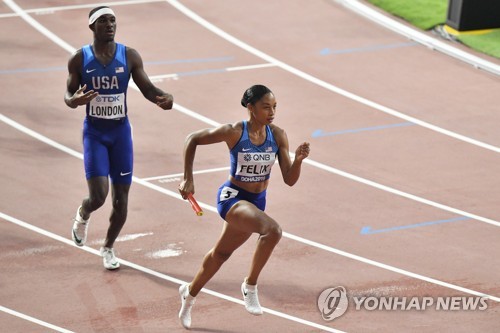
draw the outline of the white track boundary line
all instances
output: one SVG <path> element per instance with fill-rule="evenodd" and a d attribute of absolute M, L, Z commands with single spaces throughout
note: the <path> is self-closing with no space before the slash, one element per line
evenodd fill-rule
<path fill-rule="evenodd" d="M 292 240 L 308 245 L 358 261 L 374 266 L 407 276 L 427 282 L 469 294 L 482 297 L 486 297 L 500 303 L 500 297 L 490 295 L 455 285 L 435 279 L 401 269 L 353 254 L 313 241 L 285 232 L 284 231 L 283 236 Z M 133 182 L 180 200 L 183 200 L 179 193 L 174 192 L 143 180 L 134 176 Z M 3 121 L 16 129 L 29 135 L 35 132 L 16 122 L 0 114 L 0 121 Z M 54 141 L 45 137 L 39 133 L 35 138 L 58 149 L 63 145 L 57 144 L 57 146 L 51 145 Z M 199 205 L 206 210 L 216 213 L 217 209 L 211 205 L 198 201 Z M 71 155 L 82 159 L 81 154 L 74 151 Z M 65 147 L 64 152 L 72 151 L 72 149 Z"/>
<path fill-rule="evenodd" d="M 171 174 L 167 175 L 157 176 L 145 178 L 140 178 L 144 181 L 161 180 L 159 179 L 171 178 L 180 177 L 184 175 L 184 173 L 177 173 L 175 174 Z M 218 168 L 214 168 L 201 170 L 193 171 L 193 175 L 200 174 L 211 173 L 216 172 L 225 171 L 230 169 L 230 167 L 220 167 Z"/>
<path fill-rule="evenodd" d="M 61 41 L 66 44 L 69 45 L 52 33 L 46 29 L 28 15 L 18 6 L 10 0 L 4 0 L 5 3 L 10 6 L 15 11 L 20 13 L 20 16 L 38 30 L 37 26 L 41 28 L 43 32 L 49 32 L 45 35 L 57 44 L 62 45 L 57 41 Z M 468 293 L 468 289 L 453 285 L 437 280 L 402 270 L 383 264 L 378 263 L 365 258 L 359 257 L 370 262 L 377 265 L 376 266 L 388 269 L 389 266 L 403 274 L 414 277 L 419 277 L 423 280 L 450 288 L 463 291 Z M 382 189 L 390 189 L 390 188 L 373 182 L 335 169 L 317 162 L 307 159 L 306 158 L 306 163 L 320 167 L 324 170 L 332 172 L 337 171 L 342 172 L 338 174 L 350 175 L 348 178 L 359 181 L 360 179 L 364 183 L 371 186 L 376 185 L 375 187 Z M 213 126 L 217 126 L 220 124 L 208 118 L 207 118 L 179 105 L 174 104 L 174 107 L 181 112 Z M 452 212 L 467 216 L 473 219 L 481 221 L 498 226 L 500 225 L 500 222 L 495 221 L 488 219 L 452 208 Z M 436 203 L 422 198 L 422 203 L 432 204 L 432 206 L 446 210 L 452 207 L 450 207 Z M 410 198 L 419 198 L 405 193 L 391 188 L 392 193 L 400 195 L 404 194 L 403 196 Z M 476 295 L 483 295 L 499 302 L 500 298 L 499 298 L 470 290 L 471 294 Z M 134 177 L 134 181 L 141 183 L 145 186 L 156 186 L 147 182 L 143 182 L 138 178 Z M 168 195 L 181 199 L 180 195 L 171 191 L 166 190 Z M 209 210 L 216 209 L 208 205 L 200 203 L 200 206 Z M 333 250 L 332 252 L 341 251 L 337 254 L 344 255 L 342 251 L 327 247 Z M 14 122 L 0 113 L 0 118 L 9 120 Z M 311 244 L 317 244 L 321 246 L 325 246 L 311 241 L 307 241 Z M 178 3 L 177 1 L 167 0 L 168 3 L 173 2 Z M 297 241 L 303 238 L 294 236 Z M 293 236 L 289 234 L 285 234 L 286 237 Z M 352 259 L 359 256 L 352 255 Z M 158 189 L 165 190 L 162 188 L 157 186 Z M 73 53 L 75 50 L 71 47 Z M 281 64 L 280 61 L 277 65 Z M 135 89 L 138 88 L 134 85 Z M 76 152 L 74 153 L 82 155 Z M 52 38 L 52 36 L 57 38 Z M 261 51 L 255 50 L 257 52 Z M 48 140 L 55 142 L 49 139 Z"/>
<path fill-rule="evenodd" d="M 254 48 L 230 35 L 193 12 L 178 1 L 174 0 L 164 0 L 188 17 L 212 32 L 231 43 L 268 62 L 272 65 L 280 68 L 319 86 L 372 108 L 399 118 L 416 124 L 428 129 L 470 144 L 499 153 L 500 153 L 500 148 L 465 136 L 437 126 L 407 115 L 364 98 L 328 83 L 299 70 L 276 59 Z M 12 0 L 3 0 L 12 10 L 45 36 L 71 53 L 76 52 L 74 48 L 44 27 L 30 16 Z M 213 125 L 213 121 L 192 111 L 188 112 L 181 111 L 182 107 L 174 103 L 174 108 L 190 116 L 198 119 L 208 124 Z M 138 91 L 138 88 L 131 82 L 130 86 Z"/>
<path fill-rule="evenodd" d="M 306 163 L 321 169 L 362 183 L 406 198 L 457 214 L 463 215 L 469 217 L 474 220 L 479 221 L 500 227 L 500 222 L 463 211 L 410 194 L 374 182 L 345 172 L 312 160 L 308 158 L 304 160 Z M 36 29 L 45 35 L 54 42 L 72 53 L 77 50 L 48 30 L 35 20 L 32 18 L 11 0 L 3 0 L 8 5 L 24 19 Z M 215 127 L 221 124 L 207 117 L 201 115 L 178 104 L 174 103 L 173 108 L 182 113 L 188 116 L 199 120 L 205 123 Z M 134 82 L 130 82 L 129 86 L 138 91 L 140 91 Z M 276 61 L 276 65 L 280 66 L 281 62 Z M 220 29 L 214 27 L 214 29 Z"/>
<path fill-rule="evenodd" d="M 98 250 L 88 247 L 89 246 L 78 247 L 70 240 L 48 231 L 25 222 L 1 212 L 0 213 L 0 218 L 24 228 L 35 232 L 78 249 L 88 252 L 100 257 L 101 256 Z M 340 333 L 345 333 L 342 331 L 338 330 L 281 312 L 267 308 L 262 307 L 263 311 L 281 318 L 292 321 L 297 323 L 316 328 L 329 332 Z M 148 268 L 123 259 L 119 258 L 120 263 L 142 272 L 179 285 L 187 283 L 186 281 L 164 274 L 158 272 Z M 209 289 L 203 288 L 201 291 L 206 294 L 241 305 L 244 305 L 244 301 Z M 23 319 L 25 315 L 20 314 Z M 63 332 L 69 332 L 71 331 L 64 330 Z M 0 305 L 0 310 L 4 310 L 2 308 Z M 42 325 L 48 327 L 50 326 Z"/>
<path fill-rule="evenodd" d="M 226 71 L 237 71 L 255 69 L 259 69 L 264 68 L 275 67 L 275 64 L 267 63 L 263 64 L 261 64 L 242 66 L 238 66 L 226 68 Z"/>
<path fill-rule="evenodd" d="M 495 226 L 500 227 L 500 222 L 445 205 L 423 198 L 380 184 L 375 182 L 323 164 L 306 158 L 303 162 L 323 170 L 352 180 L 396 195 L 421 203 L 446 211 L 471 218 L 473 220 L 483 222 Z M 0 120 L 9 125 L 35 138 L 67 153 L 80 159 L 83 159 L 83 154 L 79 153 L 40 134 L 20 124 L 0 113 Z M 139 182 L 146 182 L 143 180 L 134 176 L 132 180 Z M 205 207 L 200 204 L 201 207 L 211 210 L 212 208 Z M 144 178 L 150 180 L 157 178 L 156 176 L 151 178 Z M 181 196 L 176 194 L 175 198 L 181 198 Z M 295 154 L 291 153 L 292 159 Z"/>
<path fill-rule="evenodd" d="M 66 42 L 50 31 L 29 15 L 12 0 L 3 0 L 6 5 L 8 6 L 24 20 L 37 30 L 56 44 L 60 46 L 64 49 L 70 53 L 75 53 L 76 49 Z"/>
<path fill-rule="evenodd" d="M 319 86 L 367 106 L 398 118 L 403 119 L 431 130 L 470 144 L 499 153 L 500 153 L 500 148 L 468 137 L 437 126 L 407 115 L 347 91 L 317 78 L 311 75 L 297 69 L 247 44 L 224 31 L 201 17 L 176 0 L 165 0 L 185 15 L 194 21 L 215 34 L 229 42 L 258 57 L 288 72 Z"/>
<path fill-rule="evenodd" d="M 1 311 L 14 316 L 39 325 L 59 332 L 66 333 L 73 333 L 73 331 L 68 330 L 41 320 L 30 316 L 11 309 L 0 305 L 0 311 Z"/>
<path fill-rule="evenodd" d="M 429 36 L 415 29 L 398 22 L 383 14 L 373 9 L 357 0 L 330 0 L 340 4 L 359 15 L 364 17 L 386 28 L 411 40 L 413 40 L 431 49 L 436 50 L 457 59 L 469 64 L 476 68 L 482 69 L 496 75 L 500 75 L 500 66 L 491 62 L 471 54 L 449 45 L 444 42 Z"/>
<path fill-rule="evenodd" d="M 47 7 L 24 10 L 27 13 L 38 15 L 42 15 L 50 13 L 50 14 L 59 11 L 73 10 L 77 9 L 94 8 L 98 6 L 105 5 L 114 6 L 112 7 L 126 5 L 142 4 L 159 2 L 163 2 L 165 0 L 131 0 L 127 1 L 119 1 L 110 3 L 108 2 L 96 3 L 81 5 L 74 5 L 51 7 Z M 0 18 L 14 17 L 21 16 L 17 13 L 10 14 L 0 14 Z"/>
<path fill-rule="evenodd" d="M 216 72 L 229 72 L 240 71 L 258 69 L 264 68 L 275 67 L 275 65 L 267 63 L 265 64 L 260 64 L 243 66 L 229 67 L 224 68 L 219 70 L 216 70 Z M 164 79 L 177 79 L 182 76 L 183 76 L 183 73 L 172 73 L 170 74 L 164 74 L 151 76 L 148 78 L 154 82 L 162 81 Z M 199 71 L 194 71 L 197 72 Z"/>
<path fill-rule="evenodd" d="M 349 173 L 312 160 L 306 159 L 302 161 L 321 169 L 369 186 L 394 194 L 420 203 L 453 213 L 468 217 L 474 220 L 486 223 L 500 228 L 500 222 L 492 219 L 487 218 L 461 210 L 423 198 L 418 196 L 401 191 L 375 182 Z"/>

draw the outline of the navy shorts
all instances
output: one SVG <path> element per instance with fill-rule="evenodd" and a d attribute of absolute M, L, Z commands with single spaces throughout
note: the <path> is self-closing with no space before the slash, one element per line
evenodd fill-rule
<path fill-rule="evenodd" d="M 84 122 L 83 131 L 84 162 L 86 177 L 88 179 L 101 176 L 110 177 L 113 184 L 131 184 L 132 180 L 133 164 L 133 148 L 131 127 L 127 117 L 120 120 L 95 120 L 87 117 Z"/>
<path fill-rule="evenodd" d="M 258 193 L 252 193 L 245 190 L 235 185 L 228 180 L 219 188 L 217 195 L 217 208 L 220 216 L 225 219 L 226 215 L 230 208 L 240 200 L 244 200 L 249 202 L 253 204 L 258 208 L 263 211 L 265 210 L 266 202 L 266 191 Z"/>

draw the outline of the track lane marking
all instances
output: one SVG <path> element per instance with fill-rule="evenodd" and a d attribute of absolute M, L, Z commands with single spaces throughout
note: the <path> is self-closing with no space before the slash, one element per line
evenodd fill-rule
<path fill-rule="evenodd" d="M 336 174 L 341 176 L 382 190 L 400 196 L 428 205 L 457 214 L 466 216 L 472 219 L 500 227 L 500 222 L 473 214 L 445 205 L 410 194 L 375 182 L 343 171 L 315 161 L 309 158 L 304 160 L 304 163 L 311 165 L 328 172 Z M 58 37 L 24 12 L 23 9 L 16 5 L 13 0 L 2 0 L 31 25 L 55 43 L 72 53 L 77 50 Z M 174 102 L 173 108 L 181 113 L 215 127 L 221 125 L 216 121 L 211 119 L 186 108 Z M 128 84 L 133 89 L 140 91 L 133 81 Z M 282 63 L 274 60 L 276 65 L 281 66 Z M 178 3 L 177 1 L 169 0 L 165 1 Z M 252 49 L 259 53 L 263 53 L 252 48 Z M 247 45 L 243 43 L 244 47 Z M 266 57 L 270 58 L 269 56 L 265 55 Z M 233 39 L 236 38 L 229 36 Z"/>
<path fill-rule="evenodd" d="M 0 211 L 0 217 L 4 220 L 29 230 L 40 234 L 78 249 L 95 255 L 101 257 L 99 250 L 85 246 L 79 247 L 74 244 L 73 241 L 18 219 L 4 213 Z M 345 332 L 319 324 L 275 310 L 266 307 L 262 307 L 263 311 L 278 317 L 301 324 L 312 327 L 335 333 L 343 333 Z M 152 270 L 148 268 L 124 259 L 118 257 L 118 261 L 122 264 L 142 272 L 173 283 L 179 285 L 184 284 L 189 282 Z M 241 305 L 245 305 L 244 301 L 206 288 L 203 288 L 200 292 Z M 21 318 L 26 319 L 27 315 L 20 314 Z M 60 332 L 72 332 L 66 330 Z M 0 310 L 3 310 L 1 306 L 0 305 Z"/>
<path fill-rule="evenodd" d="M 407 121 L 403 123 L 392 124 L 373 126 L 369 127 L 357 128 L 348 129 L 331 132 L 327 132 L 321 129 L 314 130 L 310 137 L 316 138 L 330 136 L 335 136 L 339 135 L 357 133 L 369 131 L 375 131 L 389 129 L 404 127 L 416 125 Z"/>
<path fill-rule="evenodd" d="M 176 0 L 162 0 L 167 2 L 182 13 L 215 34 L 231 43 L 256 56 L 268 62 L 271 66 L 275 66 L 328 90 L 382 112 L 413 123 L 442 134 L 473 145 L 499 153 L 500 153 L 500 147 L 495 146 L 460 134 L 440 127 L 410 116 L 362 97 L 326 82 L 299 70 L 243 42 L 207 21 Z M 44 27 L 30 16 L 12 0 L 3 0 L 14 12 L 54 42 L 72 53 L 76 50 L 64 41 Z M 122 4 L 131 4 L 136 1 L 123 1 Z M 348 1 L 334 0 L 346 5 Z M 204 119 L 205 123 L 210 123 L 210 120 Z M 82 5 L 82 8 L 87 7 L 93 5 Z M 355 1 L 350 1 L 349 4 L 358 3 Z M 144 1 L 147 2 L 162 2 L 160 1 Z M 201 115 L 200 120 L 205 118 Z M 64 7 L 53 7 L 56 8 L 66 8 Z M 139 4 L 143 1 L 137 1 Z M 452 48 L 446 45 L 448 48 Z"/>
<path fill-rule="evenodd" d="M 393 116 L 416 124 L 428 129 L 439 133 L 473 145 L 499 153 L 500 153 L 500 148 L 490 144 L 482 142 L 440 127 L 410 116 L 362 97 L 317 78 L 279 60 L 257 49 L 229 34 L 203 18 L 176 0 L 165 0 L 182 13 L 194 21 L 215 34 L 229 42 L 254 55 L 292 74 L 328 90 L 382 112 Z"/>
<path fill-rule="evenodd" d="M 298 236 L 283 231 L 283 237 L 294 240 L 301 243 L 355 260 L 407 276 L 427 282 L 473 295 L 482 297 L 486 297 L 500 303 L 500 297 L 490 295 L 455 285 L 432 278 L 398 268 L 369 259 L 344 251 Z M 29 135 L 36 133 L 37 135 L 33 137 L 52 146 L 55 141 L 35 132 L 16 122 L 0 114 L 0 121 L 4 121 L 16 129 Z M 180 200 L 184 200 L 179 193 L 166 189 L 162 187 L 143 180 L 135 176 L 132 177 L 133 182 Z M 72 152 L 70 155 L 83 159 L 83 155 L 71 149 L 60 144 L 54 147 L 67 153 Z M 207 211 L 217 213 L 217 209 L 211 205 L 198 201 L 199 205 Z M 64 150 L 60 149 L 64 146 Z"/>
<path fill-rule="evenodd" d="M 27 13 L 38 15 L 42 15 L 51 14 L 55 12 L 68 10 L 83 9 L 90 8 L 94 8 L 101 5 L 104 5 L 104 3 L 92 3 L 90 4 L 74 5 L 51 7 L 47 7 L 31 9 L 23 10 Z M 108 5 L 112 6 L 118 6 L 127 5 L 142 4 L 163 2 L 165 0 L 131 0 L 127 1 L 119 1 L 113 2 Z M 21 16 L 17 13 L 11 13 L 7 14 L 0 14 L 0 18 L 16 17 Z"/>
<path fill-rule="evenodd" d="M 403 225 L 397 226 L 378 229 L 372 229 L 371 226 L 366 226 L 361 229 L 360 234 L 363 235 L 369 235 L 403 230 L 415 228 L 419 227 L 428 226 L 446 223 L 468 220 L 467 217 L 460 216 L 460 217 L 451 218 L 447 219 L 430 221 L 411 224 L 407 225 Z"/>
<path fill-rule="evenodd" d="M 387 15 L 376 10 L 357 0 L 330 0 L 342 5 L 346 8 L 363 17 L 373 22 L 409 39 L 417 42 L 433 50 L 435 50 L 471 65 L 475 68 L 481 69 L 496 75 L 500 75 L 500 66 L 494 63 L 457 48 L 446 43 L 388 17 Z"/>
<path fill-rule="evenodd" d="M 74 332 L 61 327 L 55 325 L 30 316 L 14 310 L 0 305 L 0 311 L 14 316 L 25 320 L 56 331 L 63 333 L 72 333 Z"/>
<path fill-rule="evenodd" d="M 159 180 L 167 178 L 171 178 L 180 177 L 184 175 L 184 173 L 178 173 L 174 174 L 164 175 L 144 178 L 140 178 L 144 181 L 148 181 Z M 200 170 L 193 171 L 193 175 L 217 172 L 230 170 L 230 167 L 221 167 L 217 168 L 213 168 Z"/>
<path fill-rule="evenodd" d="M 192 111 L 188 110 L 189 109 L 185 109 L 180 112 L 182 112 L 195 117 L 196 118 L 207 123 L 212 124 L 216 127 L 218 123 L 210 119 L 203 116 L 197 114 Z M 296 237 L 291 239 L 297 239 L 295 240 L 301 241 L 301 238 L 295 236 Z M 311 241 L 309 241 L 304 239 L 304 240 L 306 244 Z M 320 167 L 323 168 L 325 170 L 329 170 L 328 166 L 327 168 Z M 6 2 L 11 2 L 13 1 L 5 0 L 3 1 Z M 486 295 L 486 297 L 493 297 L 495 296 L 490 296 Z M 288 236 L 294 236 L 292 235 L 288 234 Z M 494 298 L 489 298 L 494 300 L 496 299 Z M 56 40 L 55 42 L 58 44 L 59 44 Z M 309 243 L 312 244 L 314 244 L 314 242 Z M 480 293 L 479 295 L 485 295 Z M 320 165 L 315 163 L 314 163 L 316 165 Z M 321 245 L 322 244 L 316 243 L 317 244 Z M 18 9 L 22 11 L 20 8 Z M 341 254 L 341 255 L 343 254 L 339 253 L 337 254 Z M 25 16 L 29 17 L 28 15 Z M 25 17 L 22 18 L 26 19 Z M 494 221 L 497 223 L 499 222 Z M 370 259 L 365 259 L 367 260 L 369 260 Z M 179 107 L 178 105 L 177 107 Z M 343 252 L 342 250 L 341 252 Z M 364 259 L 366 258 L 362 258 Z M 375 261 L 374 263 L 376 263 Z M 384 265 L 383 263 L 382 265 Z M 386 264 L 385 266 L 387 266 Z M 380 265 L 379 267 L 381 267 Z M 460 286 L 459 288 L 461 288 Z M 496 301 L 498 301 L 497 299 Z"/>

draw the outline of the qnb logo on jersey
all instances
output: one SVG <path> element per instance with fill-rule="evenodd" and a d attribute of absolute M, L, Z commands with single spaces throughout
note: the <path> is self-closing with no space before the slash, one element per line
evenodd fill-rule
<path fill-rule="evenodd" d="M 105 76 L 93 76 L 92 79 L 92 85 L 94 90 L 100 90 L 98 89 L 104 90 L 119 89 L 118 78 L 117 76 L 111 76 L 113 77 Z"/>
<path fill-rule="evenodd" d="M 236 171 L 237 180 L 238 179 L 242 181 L 253 182 L 263 181 L 269 178 L 269 174 L 271 173 L 271 169 L 275 162 L 276 157 L 276 153 L 247 153 L 243 152 L 238 154 L 238 161 Z"/>
<path fill-rule="evenodd" d="M 89 115 L 93 117 L 105 119 L 113 119 L 125 117 L 125 102 L 124 104 L 125 97 L 123 93 L 122 94 L 108 95 L 100 95 L 93 99 L 89 104 Z"/>
<path fill-rule="evenodd" d="M 322 317 L 325 321 L 330 321 L 341 316 L 346 312 L 348 305 L 348 301 L 346 289 L 341 286 L 325 289 L 318 298 L 318 307 L 321 313 Z"/>
<path fill-rule="evenodd" d="M 265 153 L 244 153 L 243 156 L 244 161 L 248 162 L 251 161 L 271 161 L 271 159 L 275 160 L 274 159 L 275 154 Z"/>

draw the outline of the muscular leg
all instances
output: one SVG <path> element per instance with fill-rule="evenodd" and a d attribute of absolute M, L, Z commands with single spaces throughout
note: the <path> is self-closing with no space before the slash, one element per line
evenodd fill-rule
<path fill-rule="evenodd" d="M 108 177 L 94 177 L 87 180 L 88 188 L 89 192 L 89 196 L 82 201 L 82 207 L 80 210 L 80 214 L 84 220 L 88 220 L 90 218 L 90 214 L 98 209 L 103 205 L 108 194 L 109 188 L 109 184 Z"/>
<path fill-rule="evenodd" d="M 112 184 L 112 211 L 110 217 L 110 224 L 104 245 L 105 247 L 112 248 L 116 239 L 125 223 L 127 217 L 128 207 L 128 197 L 129 191 L 131 184 Z"/>
<path fill-rule="evenodd" d="M 204 258 L 201 268 L 196 275 L 190 285 L 190 294 L 195 297 L 208 281 L 212 278 L 222 265 L 231 255 L 239 247 L 251 236 L 252 232 L 241 231 L 233 227 L 229 223 L 225 222 L 222 233 L 214 248 L 209 251 Z"/>
<path fill-rule="evenodd" d="M 274 248 L 281 238 L 281 229 L 277 223 L 266 214 L 250 203 L 246 201 L 240 201 L 229 210 L 226 216 L 226 222 L 223 229 L 222 234 L 215 247 L 208 252 L 204 259 L 202 266 L 193 280 L 190 285 L 190 294 L 195 297 L 203 287 L 213 276 L 234 251 L 238 248 L 254 233 L 259 233 L 260 235 L 247 280 L 248 284 L 253 285 L 257 284 L 258 277 L 262 269 L 268 260 Z"/>
<path fill-rule="evenodd" d="M 252 233 L 255 232 L 260 234 L 256 249 L 247 279 L 247 284 L 252 285 L 256 285 L 260 273 L 270 257 L 275 247 L 281 239 L 282 233 L 281 228 L 276 221 L 271 218 L 264 212 L 260 210 L 252 204 L 246 201 L 240 201 L 230 209 L 226 216 L 226 220 L 228 220 L 230 224 L 235 225 L 241 230 Z"/>

